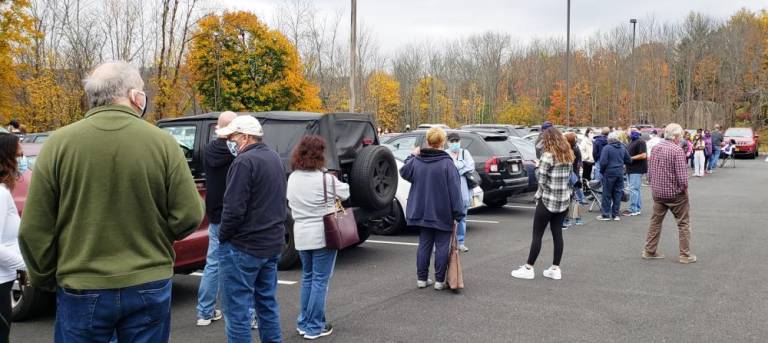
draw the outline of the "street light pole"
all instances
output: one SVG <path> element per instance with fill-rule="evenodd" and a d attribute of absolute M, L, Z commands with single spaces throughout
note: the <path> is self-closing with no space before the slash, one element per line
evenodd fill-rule
<path fill-rule="evenodd" d="M 632 49 L 631 53 L 632 63 L 632 103 L 631 116 L 634 120 L 639 121 L 635 118 L 637 110 L 636 97 L 636 65 L 635 48 L 636 28 L 637 20 L 633 18 L 634 19 L 630 19 L 630 24 L 631 22 L 633 28 L 632 41 Z"/>
<path fill-rule="evenodd" d="M 567 0 L 567 26 L 566 49 L 566 63 L 565 67 L 566 79 L 566 126 L 570 126 L 570 76 L 569 72 L 570 62 L 570 7 L 571 1 Z"/>
<path fill-rule="evenodd" d="M 355 82 L 357 65 L 356 50 L 356 0 L 351 0 L 351 23 L 350 46 L 350 76 L 349 83 L 350 91 L 349 108 L 349 112 L 355 112 L 356 104 L 356 95 Z"/>

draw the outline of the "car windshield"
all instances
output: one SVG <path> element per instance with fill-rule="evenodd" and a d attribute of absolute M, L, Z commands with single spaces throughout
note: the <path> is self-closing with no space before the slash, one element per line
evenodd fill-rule
<path fill-rule="evenodd" d="M 517 146 L 507 139 L 498 139 L 494 138 L 487 138 L 486 142 L 491 149 L 494 154 L 498 156 L 509 156 L 510 152 L 518 151 Z"/>
<path fill-rule="evenodd" d="M 752 130 L 747 128 L 730 128 L 725 132 L 725 136 L 732 137 L 746 137 L 751 138 L 753 137 Z"/>

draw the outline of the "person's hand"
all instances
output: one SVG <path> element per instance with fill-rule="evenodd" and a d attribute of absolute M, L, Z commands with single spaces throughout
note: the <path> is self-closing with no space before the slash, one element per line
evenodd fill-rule
<path fill-rule="evenodd" d="M 412 155 L 415 156 L 419 156 L 420 154 L 420 147 L 418 146 L 416 146 L 411 152 Z"/>

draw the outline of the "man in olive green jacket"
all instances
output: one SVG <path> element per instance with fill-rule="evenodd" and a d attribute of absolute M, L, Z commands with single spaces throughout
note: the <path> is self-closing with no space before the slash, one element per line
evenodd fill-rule
<path fill-rule="evenodd" d="M 23 215 L 19 240 L 32 285 L 47 290 L 56 290 L 58 303 L 55 336 L 56 342 L 107 341 L 116 332 L 120 342 L 165 342 L 169 339 L 171 283 L 175 256 L 172 243 L 192 233 L 203 219 L 203 205 L 180 147 L 171 135 L 141 119 L 148 105 L 138 68 L 124 62 L 112 62 L 98 66 L 83 83 L 92 108 L 80 121 L 56 131 L 45 144 L 37 159 Z"/>

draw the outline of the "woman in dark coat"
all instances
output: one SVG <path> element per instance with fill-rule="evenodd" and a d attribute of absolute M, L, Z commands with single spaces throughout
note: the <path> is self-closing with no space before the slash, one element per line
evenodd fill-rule
<path fill-rule="evenodd" d="M 456 221 L 464 216 L 463 211 L 464 207 L 460 187 L 460 177 L 451 157 L 443 150 L 446 140 L 446 132 L 439 128 L 431 128 L 426 135 L 426 140 L 429 147 L 421 150 L 417 146 L 412 153 L 406 160 L 400 172 L 401 177 L 411 183 L 406 212 L 406 219 L 408 226 L 420 231 L 419 244 L 417 256 L 417 288 L 425 288 L 432 284 L 432 280 L 428 279 L 430 259 L 434 248 L 435 254 L 435 290 L 441 290 L 446 287 L 445 278 L 449 255 L 451 234 Z"/>

